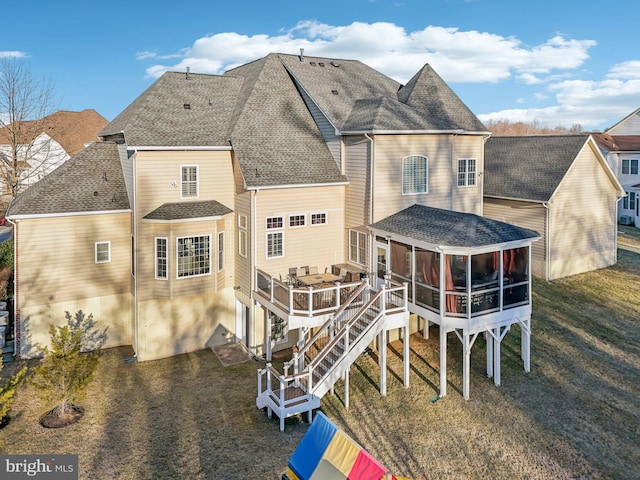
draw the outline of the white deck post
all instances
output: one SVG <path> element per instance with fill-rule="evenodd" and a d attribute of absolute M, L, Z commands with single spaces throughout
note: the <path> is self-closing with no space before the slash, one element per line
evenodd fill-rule
<path fill-rule="evenodd" d="M 403 359 L 403 364 L 404 370 L 403 374 L 404 378 L 404 386 L 409 388 L 410 378 L 410 360 L 409 329 L 408 325 L 404 327 Z"/>
<path fill-rule="evenodd" d="M 468 334 L 466 330 L 463 330 L 463 334 L 461 338 L 463 347 L 463 397 L 465 400 L 469 400 L 470 377 L 470 358 L 471 348 Z"/>
<path fill-rule="evenodd" d="M 493 378 L 493 338 L 488 330 L 484 332 L 486 347 L 486 373 L 488 378 Z"/>
<path fill-rule="evenodd" d="M 493 341 L 494 359 L 494 363 L 493 367 L 494 371 L 494 385 L 499 386 L 501 381 L 500 374 L 500 367 L 501 359 L 500 361 L 501 351 L 501 328 L 497 327 L 494 331 Z"/>
<path fill-rule="evenodd" d="M 531 321 L 529 317 L 528 319 L 521 323 L 521 356 L 524 364 L 524 368 L 525 372 L 530 372 L 530 353 Z"/>
<path fill-rule="evenodd" d="M 429 339 L 429 330 L 430 322 L 427 318 L 423 318 L 424 322 L 423 331 L 423 336 L 425 339 Z"/>
<path fill-rule="evenodd" d="M 387 388 L 386 356 L 387 350 L 387 332 L 384 328 L 379 335 L 379 349 L 378 347 L 379 354 L 380 376 L 380 391 L 381 395 L 386 396 Z"/>
<path fill-rule="evenodd" d="M 345 373 L 344 376 L 344 404 L 346 408 L 349 408 L 349 380 L 350 366 Z"/>
<path fill-rule="evenodd" d="M 447 343 L 447 335 L 442 322 L 439 328 L 440 332 L 440 391 L 439 396 L 442 397 L 446 396 L 446 384 L 447 380 L 446 369 Z"/>
<path fill-rule="evenodd" d="M 265 317 L 266 327 L 266 343 L 265 347 L 266 353 L 266 360 L 271 362 L 272 358 L 272 338 L 271 319 L 268 310 L 264 309 L 265 313 L 266 313 Z"/>

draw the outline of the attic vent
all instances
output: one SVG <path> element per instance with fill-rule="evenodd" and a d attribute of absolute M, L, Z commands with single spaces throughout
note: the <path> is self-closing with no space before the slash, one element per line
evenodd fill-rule
<path fill-rule="evenodd" d="M 335 95 L 338 95 L 338 90 L 334 89 L 330 91 L 332 92 L 331 93 Z"/>
<path fill-rule="evenodd" d="M 191 104 L 187 103 L 184 103 L 183 105 L 184 109 L 191 109 Z"/>
<path fill-rule="evenodd" d="M 108 182 L 108 177 L 106 172 L 103 172 L 102 178 L 103 182 Z"/>
<path fill-rule="evenodd" d="M 335 61 L 331 61 L 330 63 L 333 67 L 337 67 L 336 68 L 340 66 L 340 64 L 339 63 Z"/>
<path fill-rule="evenodd" d="M 94 191 L 93 194 L 94 196 L 98 196 L 98 191 Z"/>
<path fill-rule="evenodd" d="M 317 64 L 321 67 L 324 67 L 325 66 L 324 62 L 320 62 Z"/>
<path fill-rule="evenodd" d="M 312 66 L 316 66 L 316 62 L 312 61 L 308 63 Z"/>

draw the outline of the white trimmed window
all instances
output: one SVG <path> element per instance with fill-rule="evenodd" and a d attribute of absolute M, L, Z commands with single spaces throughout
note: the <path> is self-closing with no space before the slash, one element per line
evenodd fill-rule
<path fill-rule="evenodd" d="M 198 198 L 198 169 L 197 165 L 186 165 L 181 167 L 181 198 Z"/>
<path fill-rule="evenodd" d="M 304 227 L 306 224 L 306 215 L 304 214 L 300 214 L 296 215 L 289 215 L 289 228 Z"/>
<path fill-rule="evenodd" d="M 313 226 L 318 225 L 322 225 L 327 224 L 327 213 L 325 212 L 320 212 L 318 213 L 311 213 L 311 225 Z"/>
<path fill-rule="evenodd" d="M 155 279 L 168 279 L 168 239 L 164 237 L 155 237 Z"/>
<path fill-rule="evenodd" d="M 218 235 L 218 272 L 219 272 L 225 269 L 224 262 L 224 232 L 219 232 Z"/>
<path fill-rule="evenodd" d="M 476 186 L 476 168 L 477 162 L 475 158 L 466 158 L 464 159 L 458 159 L 457 180 L 457 187 L 470 186 Z"/>
<path fill-rule="evenodd" d="M 349 260 L 362 265 L 366 265 L 366 259 L 367 235 L 366 233 L 354 230 L 350 230 L 349 237 Z"/>
<path fill-rule="evenodd" d="M 110 241 L 104 242 L 95 242 L 95 263 L 107 263 L 111 261 L 110 254 Z"/>
<path fill-rule="evenodd" d="M 271 233 L 267 233 L 267 258 L 276 258 L 284 256 L 284 238 L 283 232 L 273 232 Z"/>
<path fill-rule="evenodd" d="M 639 173 L 638 164 L 638 159 L 623 159 L 622 162 L 622 174 L 632 174 L 636 175 Z"/>
<path fill-rule="evenodd" d="M 177 253 L 177 277 L 182 278 L 210 274 L 211 272 L 211 260 L 210 253 L 211 235 L 201 235 L 203 236 L 182 237 L 178 237 L 176 245 Z"/>
<path fill-rule="evenodd" d="M 266 228 L 270 230 L 271 229 L 282 229 L 284 226 L 283 217 L 281 216 L 275 216 L 271 217 L 267 217 L 266 220 Z"/>
<path fill-rule="evenodd" d="M 243 257 L 247 257 L 247 215 L 238 215 L 238 254 Z"/>
<path fill-rule="evenodd" d="M 420 155 L 411 155 L 402 159 L 402 191 L 403 195 L 416 194 L 423 194 L 428 192 L 428 161 L 427 157 Z"/>
<path fill-rule="evenodd" d="M 623 198 L 623 209 L 629 209 L 633 210 L 635 209 L 636 197 L 636 193 L 634 192 L 629 192 L 627 196 Z"/>

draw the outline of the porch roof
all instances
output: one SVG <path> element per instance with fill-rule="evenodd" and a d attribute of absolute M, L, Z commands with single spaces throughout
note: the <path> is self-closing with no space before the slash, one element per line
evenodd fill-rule
<path fill-rule="evenodd" d="M 416 204 L 370 225 L 370 228 L 410 238 L 431 245 L 470 248 L 515 242 L 529 239 L 534 240 L 540 238 L 539 234 L 535 231 L 473 214 L 451 211 Z"/>

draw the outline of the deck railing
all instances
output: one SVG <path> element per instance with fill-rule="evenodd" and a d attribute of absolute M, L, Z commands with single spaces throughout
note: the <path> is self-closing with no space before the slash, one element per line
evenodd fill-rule
<path fill-rule="evenodd" d="M 293 316 L 311 316 L 335 312 L 362 283 L 356 282 L 328 284 L 322 284 L 318 286 L 297 287 L 277 278 L 262 270 L 256 268 L 256 290 L 268 298 L 270 302 L 289 314 Z"/>

